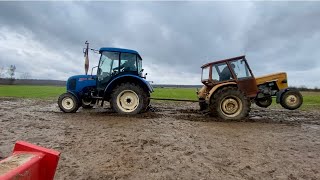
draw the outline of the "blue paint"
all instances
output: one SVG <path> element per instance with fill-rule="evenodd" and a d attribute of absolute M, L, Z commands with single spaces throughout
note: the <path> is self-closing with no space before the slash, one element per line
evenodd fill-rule
<path fill-rule="evenodd" d="M 143 78 L 140 77 L 140 76 L 129 74 L 123 74 L 125 75 L 121 75 L 116 77 L 110 81 L 106 87 L 104 93 L 105 91 L 105 93 L 110 91 L 112 89 L 110 89 L 115 81 L 116 81 L 123 78 L 129 78 L 127 77 L 131 78 L 129 77 L 136 79 L 142 83 L 143 84 L 147 86 L 149 90 L 149 92 L 153 92 L 153 88 L 148 81 L 147 81 Z"/>
<path fill-rule="evenodd" d="M 97 83 L 96 79 L 97 79 L 96 75 L 74 75 L 76 76 L 71 76 L 67 81 L 67 91 L 69 92 L 73 92 L 79 99 L 79 93 L 84 89 L 82 88 L 88 87 L 92 87 L 96 88 Z M 71 89 L 69 82 L 74 79 L 75 79 L 76 83 L 75 89 Z"/>
<path fill-rule="evenodd" d="M 128 53 L 136 54 L 142 59 L 138 52 L 134 50 L 129 49 L 117 48 L 107 47 L 104 47 L 100 48 L 99 52 L 101 53 L 105 51 L 113 52 Z"/>

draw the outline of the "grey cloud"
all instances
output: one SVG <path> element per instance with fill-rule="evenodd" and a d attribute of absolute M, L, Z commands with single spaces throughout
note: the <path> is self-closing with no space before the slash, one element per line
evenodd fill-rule
<path fill-rule="evenodd" d="M 0 2 L 0 26 L 23 32 L 23 28 L 33 33 L 33 38 L 48 48 L 62 55 L 69 54 L 66 58 L 73 62 L 73 67 L 58 64 L 52 67 L 58 72 L 83 72 L 83 57 L 81 53 L 84 41 L 88 40 L 92 43 L 92 47 L 113 46 L 119 46 L 138 50 L 144 58 L 144 63 L 150 67 L 175 67 L 178 77 L 180 72 L 200 77 L 200 66 L 209 61 L 246 54 L 254 71 L 259 75 L 276 71 L 289 71 L 292 75 L 293 71 L 308 71 L 320 66 L 317 59 L 320 55 L 316 48 L 319 41 L 319 33 L 320 25 L 318 21 L 320 14 L 320 3 L 315 2 L 185 2 Z"/>

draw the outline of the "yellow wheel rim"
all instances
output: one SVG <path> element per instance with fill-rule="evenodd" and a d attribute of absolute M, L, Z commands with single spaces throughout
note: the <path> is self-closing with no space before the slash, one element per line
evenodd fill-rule
<path fill-rule="evenodd" d="M 130 90 L 123 90 L 117 97 L 117 105 L 121 111 L 126 112 L 132 112 L 136 110 L 139 104 L 139 98 L 137 94 L 134 91 Z"/>
<path fill-rule="evenodd" d="M 67 110 L 69 110 L 73 108 L 74 107 L 74 103 L 72 98 L 68 97 L 66 97 L 62 100 L 62 104 L 61 102 L 63 108 Z"/>
<path fill-rule="evenodd" d="M 292 106 L 296 106 L 299 102 L 298 98 L 294 95 L 290 95 L 286 97 L 285 101 L 287 105 Z"/>
<path fill-rule="evenodd" d="M 221 102 L 221 106 L 220 107 L 221 109 L 223 114 L 228 117 L 234 117 L 238 116 L 241 112 L 243 108 L 242 102 L 241 101 L 238 97 L 234 96 L 230 97 L 228 97 L 224 98 Z"/>

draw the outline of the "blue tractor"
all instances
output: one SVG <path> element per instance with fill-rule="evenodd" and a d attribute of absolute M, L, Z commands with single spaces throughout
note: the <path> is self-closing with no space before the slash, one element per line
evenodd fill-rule
<path fill-rule="evenodd" d="M 117 112 L 123 114 L 136 114 L 145 111 L 149 105 L 150 101 L 150 94 L 153 90 L 152 86 L 146 81 L 145 76 L 142 75 L 143 71 L 142 66 L 142 59 L 138 52 L 130 49 L 112 48 L 104 48 L 99 49 L 100 59 L 97 68 L 97 75 L 85 75 L 78 75 L 70 77 L 67 81 L 67 92 L 61 95 L 58 100 L 59 107 L 63 112 L 70 113 L 76 112 L 80 107 L 85 108 L 91 108 L 96 104 L 101 103 L 101 107 L 105 101 L 109 102 L 112 109 Z"/>

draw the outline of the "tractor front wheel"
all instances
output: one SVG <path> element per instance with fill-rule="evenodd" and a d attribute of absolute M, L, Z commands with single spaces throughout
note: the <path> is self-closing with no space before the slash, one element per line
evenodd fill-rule
<path fill-rule="evenodd" d="M 69 93 L 65 93 L 61 95 L 60 94 L 58 101 L 58 105 L 61 110 L 66 113 L 75 113 L 79 108 L 79 103 L 77 99 L 73 94 Z"/>
<path fill-rule="evenodd" d="M 293 110 L 297 109 L 298 108 L 302 105 L 303 101 L 303 98 L 300 92 L 296 90 L 290 90 L 282 94 L 280 101 L 281 106 L 286 109 Z"/>
<path fill-rule="evenodd" d="M 145 111 L 148 105 L 148 99 L 149 101 L 148 94 L 141 87 L 135 84 L 131 83 L 122 83 L 114 89 L 112 94 L 110 103 L 112 108 L 117 112 L 121 114 L 137 114 L 143 111 Z"/>
<path fill-rule="evenodd" d="M 247 117 L 250 110 L 250 100 L 239 90 L 235 87 L 226 87 L 219 90 L 215 93 L 212 95 L 209 107 L 212 114 L 212 115 L 216 115 L 221 118 L 227 120 L 239 120 L 244 118 Z"/>
<path fill-rule="evenodd" d="M 256 99 L 255 102 L 256 105 L 260 107 L 266 108 L 270 106 L 272 103 L 272 97 L 266 97 L 264 98 Z"/>

